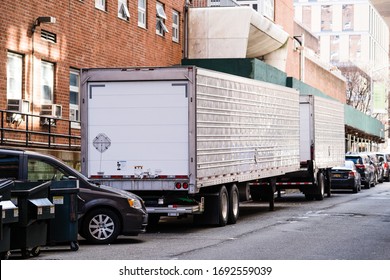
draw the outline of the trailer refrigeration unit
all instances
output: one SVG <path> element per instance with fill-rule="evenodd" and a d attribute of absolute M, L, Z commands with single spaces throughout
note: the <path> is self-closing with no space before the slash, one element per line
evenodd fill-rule
<path fill-rule="evenodd" d="M 81 74 L 82 118 L 82 171 L 86 176 L 103 184 L 130 191 L 141 196 L 146 203 L 150 224 L 156 223 L 160 216 L 177 216 L 194 214 L 194 222 L 221 225 L 236 222 L 239 215 L 239 202 L 250 198 L 250 183 L 261 179 L 273 181 L 280 175 L 299 170 L 299 93 L 294 89 L 191 66 L 159 68 L 93 69 L 83 69 Z M 273 195 L 269 202 L 273 206 Z"/>
<path fill-rule="evenodd" d="M 344 116 L 344 105 L 338 101 L 323 97 L 312 95 L 300 95 L 300 170 L 296 172 L 292 172 L 279 177 L 275 185 L 280 196 L 281 189 L 299 189 L 305 196 L 307 200 L 323 200 L 325 193 L 329 196 L 331 195 L 331 168 L 337 166 L 343 165 L 345 160 L 345 139 Z"/>

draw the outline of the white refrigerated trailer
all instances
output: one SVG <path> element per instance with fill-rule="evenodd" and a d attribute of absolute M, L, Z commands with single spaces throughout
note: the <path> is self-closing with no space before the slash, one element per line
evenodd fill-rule
<path fill-rule="evenodd" d="M 145 201 L 151 224 L 157 222 L 160 216 L 177 216 L 193 214 L 196 222 L 223 225 L 236 222 L 239 215 L 239 202 L 250 198 L 250 183 L 260 180 L 273 181 L 281 175 L 299 170 L 299 93 L 294 89 L 191 66 L 179 67 L 107 69 L 83 69 L 81 74 L 82 154 L 82 173 L 101 183 L 139 194 Z M 273 205 L 273 198 L 268 201 Z"/>
<path fill-rule="evenodd" d="M 300 98 L 300 170 L 298 171 L 289 173 L 279 177 L 275 185 L 277 190 L 288 189 L 298 189 L 305 195 L 308 200 L 323 200 L 325 193 L 329 196 L 331 195 L 331 171 L 332 167 L 344 165 L 345 157 L 345 144 L 344 105 L 338 101 L 328 98 L 312 95 L 302 95 Z"/>

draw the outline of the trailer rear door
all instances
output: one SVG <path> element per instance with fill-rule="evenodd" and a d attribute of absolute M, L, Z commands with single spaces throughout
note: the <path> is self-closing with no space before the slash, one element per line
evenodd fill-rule
<path fill-rule="evenodd" d="M 92 82 L 88 84 L 88 116 L 87 134 L 88 152 L 88 176 L 99 175 L 138 176 L 143 174 L 156 175 L 188 175 L 188 107 L 187 86 L 185 82 L 163 81 L 117 81 L 113 82 Z"/>

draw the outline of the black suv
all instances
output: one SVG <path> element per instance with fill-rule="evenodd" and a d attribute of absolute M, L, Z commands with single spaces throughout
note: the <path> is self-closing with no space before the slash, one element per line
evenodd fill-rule
<path fill-rule="evenodd" d="M 79 181 L 78 204 L 78 218 L 79 234 L 92 243 L 101 244 L 105 244 L 112 243 L 120 235 L 129 235 L 134 236 L 146 231 L 148 216 L 143 202 L 141 198 L 132 193 L 106 186 L 95 184 L 82 174 L 56 158 L 51 156 L 30 151 L 7 149 L 0 149 L 0 178 L 6 178 L 32 182 L 54 180 L 54 181 L 74 179 Z"/>

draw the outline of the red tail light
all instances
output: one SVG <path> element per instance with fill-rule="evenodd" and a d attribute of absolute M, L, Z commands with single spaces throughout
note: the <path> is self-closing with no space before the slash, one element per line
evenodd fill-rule
<path fill-rule="evenodd" d="M 363 164 L 356 164 L 356 166 L 355 164 L 356 168 L 363 169 L 365 169 L 365 165 Z"/>
<path fill-rule="evenodd" d="M 178 182 L 175 183 L 175 188 L 178 189 L 182 189 L 186 190 L 190 187 L 189 186 L 188 182 L 182 182 L 184 183 Z"/>
<path fill-rule="evenodd" d="M 384 168 L 388 169 L 389 166 L 387 162 L 384 163 Z"/>
<path fill-rule="evenodd" d="M 355 173 L 352 171 L 351 170 L 348 174 L 349 179 L 350 178 L 355 177 Z"/>

